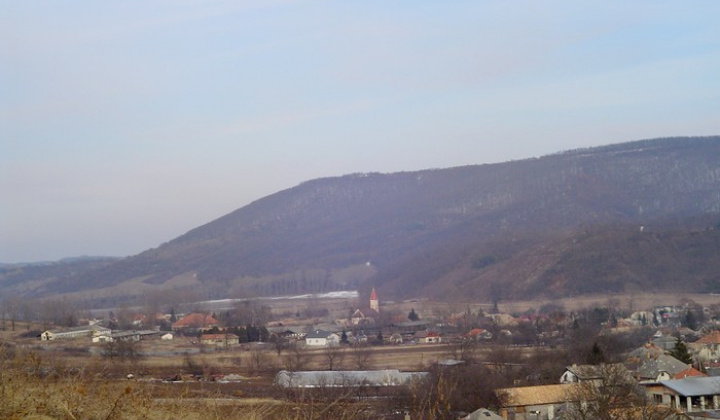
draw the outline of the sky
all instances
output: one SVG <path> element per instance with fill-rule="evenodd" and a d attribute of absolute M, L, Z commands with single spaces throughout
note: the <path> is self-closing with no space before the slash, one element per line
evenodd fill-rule
<path fill-rule="evenodd" d="M 38 1 L 0 0 L 0 263 L 55 260 L 80 255 L 128 256 L 150 249 L 265 196 L 312 179 L 361 172 L 397 172 L 524 159 L 566 150 L 658 137 L 720 134 L 720 3 L 716 1 L 498 1 L 216 1 L 212 0 Z"/>

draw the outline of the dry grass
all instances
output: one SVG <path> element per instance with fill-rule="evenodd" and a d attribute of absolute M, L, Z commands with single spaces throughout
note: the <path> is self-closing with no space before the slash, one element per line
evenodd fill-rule
<path fill-rule="evenodd" d="M 224 418 L 255 419 L 282 418 L 302 420 L 309 419 L 360 419 L 383 418 L 378 412 L 377 401 L 359 400 L 353 396 L 333 394 L 332 398 L 313 396 L 301 396 L 280 393 L 272 384 L 273 373 L 280 367 L 278 355 L 271 349 L 262 350 L 269 364 L 253 377 L 238 383 L 222 383 L 191 380 L 181 383 L 169 383 L 158 380 L 165 375 L 180 373 L 189 378 L 186 356 L 156 357 L 132 361 L 108 360 L 79 351 L 88 345 L 85 338 L 44 343 L 27 340 L 14 340 L 20 346 L 6 345 L 0 354 L 0 419 L 144 419 L 153 420 L 176 419 L 217 419 Z M 234 373 L 249 377 L 246 365 L 252 351 L 239 348 L 228 351 L 196 354 L 189 357 L 207 373 Z M 375 352 L 378 368 L 389 366 L 400 352 L 390 348 L 378 348 Z M 148 349 L 156 345 L 166 350 L 173 346 L 180 348 L 187 343 L 177 342 L 171 346 L 158 340 L 143 343 Z M 310 359 L 313 365 L 321 365 L 322 350 L 311 350 Z M 126 373 L 135 373 L 135 380 L 125 379 Z"/>
<path fill-rule="evenodd" d="M 189 420 L 238 418 L 243 419 L 257 419 L 282 418 L 299 420 L 333 418 L 339 419 L 372 418 L 364 404 L 355 402 L 349 403 L 341 399 L 320 404 L 309 401 L 294 401 L 265 398 L 236 398 L 214 393 L 212 389 L 207 389 L 196 397 L 194 388 L 181 384 L 176 386 L 139 381 L 108 379 L 103 376 L 106 365 L 91 363 L 82 368 L 68 368 L 62 360 L 43 360 L 34 353 L 24 354 L 7 348 L 3 350 L 0 371 L 0 418 L 9 420 L 22 419 L 105 419 L 139 419 L 156 420 L 185 419 Z"/>

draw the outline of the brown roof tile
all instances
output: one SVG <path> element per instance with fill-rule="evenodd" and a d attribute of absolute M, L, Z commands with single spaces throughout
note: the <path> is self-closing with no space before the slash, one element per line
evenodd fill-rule
<path fill-rule="evenodd" d="M 570 396 L 572 391 L 580 385 L 578 384 L 557 384 L 555 385 L 549 385 L 509 388 L 499 389 L 495 391 L 497 395 L 506 397 L 504 406 L 508 407 L 517 406 L 539 405 L 559 403 L 570 401 Z"/>

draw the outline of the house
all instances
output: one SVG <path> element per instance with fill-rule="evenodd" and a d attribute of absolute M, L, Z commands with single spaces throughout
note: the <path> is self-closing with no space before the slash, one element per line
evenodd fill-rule
<path fill-rule="evenodd" d="M 389 369 L 385 370 L 365 371 L 314 371 L 294 372 L 283 370 L 278 373 L 275 378 L 275 383 L 285 388 L 323 388 L 330 387 L 334 388 L 351 387 L 389 387 L 405 385 L 412 383 L 412 381 L 421 379 L 428 374 L 425 372 L 401 372 L 395 369 Z"/>
<path fill-rule="evenodd" d="M 477 341 L 484 340 L 488 340 L 492 339 L 492 333 L 485 329 L 479 328 L 475 328 L 464 334 L 462 338 Z"/>
<path fill-rule="evenodd" d="M 672 336 L 661 335 L 660 336 L 651 338 L 651 343 L 663 350 L 669 352 L 674 350 L 676 343 L 678 339 Z"/>
<path fill-rule="evenodd" d="M 350 318 L 350 324 L 355 326 L 362 325 L 374 324 L 377 316 L 377 312 L 372 309 L 368 308 L 363 309 L 357 308 L 353 313 Z"/>
<path fill-rule="evenodd" d="M 280 325 L 276 326 L 270 326 L 266 327 L 271 337 L 288 340 L 293 339 L 299 339 L 303 338 L 306 333 L 305 327 L 294 326 L 290 327 Z"/>
<path fill-rule="evenodd" d="M 704 361 L 712 361 L 717 362 L 720 358 L 720 331 L 715 330 L 705 335 L 695 342 L 688 344 L 688 347 L 692 349 L 696 352 L 697 359 Z"/>
<path fill-rule="evenodd" d="M 172 324 L 173 331 L 182 332 L 192 334 L 198 331 L 207 330 L 220 326 L 220 322 L 211 315 L 202 313 L 192 313 L 183 317 L 176 322 Z"/>
<path fill-rule="evenodd" d="M 521 387 L 505 388 L 496 390 L 495 393 L 501 403 L 500 416 L 506 420 L 535 420 L 544 419 L 551 420 L 555 419 L 560 411 L 570 403 L 574 402 L 572 395 L 578 395 L 576 391 L 580 385 L 577 383 L 569 383 L 565 384 Z"/>
<path fill-rule="evenodd" d="M 434 331 L 419 331 L 414 334 L 414 339 L 419 343 L 442 343 L 442 338 L 438 332 Z"/>
<path fill-rule="evenodd" d="M 665 405 L 677 410 L 684 412 L 706 411 L 716 409 L 720 409 L 720 381 L 714 377 L 690 377 L 682 379 L 662 381 L 645 387 L 647 392 L 656 403 Z"/>
<path fill-rule="evenodd" d="M 656 358 L 661 355 L 665 354 L 664 350 L 660 348 L 651 342 L 644 344 L 640 347 L 632 351 L 628 354 L 627 361 L 628 365 L 639 366 L 645 359 Z"/>
<path fill-rule="evenodd" d="M 600 381 L 605 377 L 609 375 L 620 375 L 629 381 L 633 380 L 631 374 L 623 364 L 602 364 L 600 365 L 574 365 L 567 367 L 560 379 L 560 383 L 563 384 L 590 382 L 596 383 Z"/>
<path fill-rule="evenodd" d="M 93 325 L 88 325 L 71 328 L 64 330 L 49 330 L 45 331 L 40 334 L 40 339 L 44 341 L 50 341 L 58 339 L 62 339 L 82 337 L 88 337 L 110 335 L 112 329 L 95 324 Z"/>
<path fill-rule="evenodd" d="M 226 333 L 222 333 L 220 334 L 202 334 L 199 339 L 201 344 L 221 347 L 225 347 L 236 344 L 239 344 L 239 336 L 234 334 Z"/>
<path fill-rule="evenodd" d="M 363 332 L 365 331 L 360 331 L 358 332 L 347 334 L 350 335 L 349 340 L 354 344 L 368 343 L 368 336 Z"/>
<path fill-rule="evenodd" d="M 403 338 L 401 334 L 396 332 L 392 334 L 391 334 L 388 340 L 389 343 L 392 344 L 402 344 L 403 342 Z"/>
<path fill-rule="evenodd" d="M 636 378 L 642 382 L 656 382 L 673 379 L 680 379 L 688 377 L 701 377 L 707 375 L 671 356 L 662 354 L 655 357 L 644 359 L 636 369 Z"/>
<path fill-rule="evenodd" d="M 336 333 L 323 330 L 315 330 L 308 333 L 305 337 L 305 341 L 307 346 L 335 346 L 340 344 L 341 337 Z"/>

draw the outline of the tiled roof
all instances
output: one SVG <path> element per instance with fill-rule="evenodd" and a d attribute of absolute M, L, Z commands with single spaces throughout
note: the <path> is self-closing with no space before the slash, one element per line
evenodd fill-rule
<path fill-rule="evenodd" d="M 690 366 L 671 356 L 667 355 L 660 355 L 656 357 L 644 360 L 638 368 L 639 377 L 645 379 L 653 379 L 657 377 L 659 373 L 665 371 L 672 377 L 681 372 L 688 370 Z"/>
<path fill-rule="evenodd" d="M 689 367 L 688 369 L 680 372 L 676 374 L 675 375 L 673 379 L 682 379 L 688 377 L 704 377 L 708 376 L 708 375 L 692 367 Z"/>
<path fill-rule="evenodd" d="M 537 405 L 553 404 L 571 401 L 571 396 L 580 385 L 576 383 L 571 384 L 561 384 L 523 387 L 519 387 L 499 389 L 495 391 L 497 395 L 506 397 L 505 407 Z"/>
<path fill-rule="evenodd" d="M 306 336 L 304 337 L 307 339 L 317 339 L 321 338 L 326 339 L 332 334 L 334 334 L 335 333 L 323 330 L 313 330 L 315 331 L 308 332 Z"/>
<path fill-rule="evenodd" d="M 716 330 L 707 334 L 698 340 L 697 343 L 708 344 L 720 344 L 720 331 Z"/>
<path fill-rule="evenodd" d="M 646 343 L 641 347 L 634 350 L 628 355 L 628 359 L 631 361 L 641 362 L 646 359 L 655 358 L 665 353 L 664 351 L 653 343 Z"/>
<path fill-rule="evenodd" d="M 601 378 L 606 375 L 608 369 L 618 369 L 618 373 L 630 375 L 624 365 L 620 364 L 611 364 L 609 365 L 575 365 L 567 367 L 567 370 L 573 373 L 580 380 L 589 380 Z"/>
<path fill-rule="evenodd" d="M 475 328 L 466 333 L 466 336 L 472 337 L 480 335 L 485 333 L 487 330 L 479 328 Z"/>
<path fill-rule="evenodd" d="M 216 325 L 220 325 L 219 321 L 210 315 L 208 314 L 195 313 L 191 313 L 171 325 L 175 328 L 180 327 L 203 327 Z"/>

